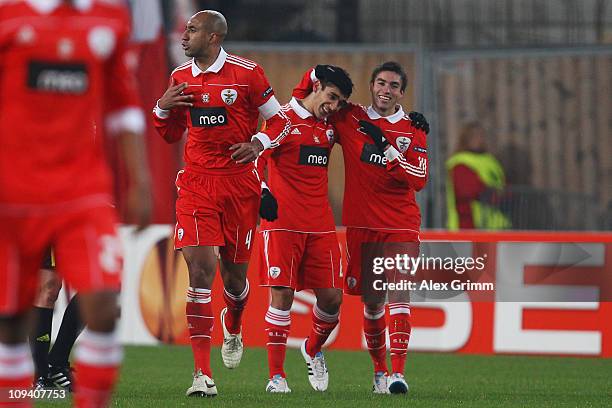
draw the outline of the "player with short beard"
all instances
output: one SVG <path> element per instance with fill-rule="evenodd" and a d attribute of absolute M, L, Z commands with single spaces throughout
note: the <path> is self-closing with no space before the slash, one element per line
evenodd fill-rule
<path fill-rule="evenodd" d="M 417 257 L 419 248 L 420 212 L 414 193 L 420 191 L 426 183 L 428 170 L 426 137 L 429 127 L 423 115 L 413 112 L 406 114 L 399 103 L 407 87 L 407 77 L 400 65 L 394 62 L 386 62 L 374 69 L 370 82 L 371 105 L 367 107 L 351 104 L 329 118 L 338 131 L 338 142 L 342 146 L 345 168 L 345 186 L 343 204 L 343 224 L 346 225 L 348 269 L 345 276 L 344 292 L 348 294 L 360 295 L 364 304 L 364 330 L 368 349 L 374 364 L 373 392 L 378 393 L 407 393 L 409 388 L 403 376 L 407 349 L 411 329 L 408 291 L 379 292 L 373 289 L 372 259 L 377 256 L 392 256 L 398 252 Z M 312 84 L 316 79 L 316 69 L 308 71 L 292 94 L 296 97 L 303 97 L 311 92 Z M 389 328 L 392 368 L 390 374 L 387 366 L 385 334 L 387 326 L 385 319 L 385 303 L 388 295 L 390 321 Z M 387 281 L 400 279 L 396 270 L 384 275 Z"/>

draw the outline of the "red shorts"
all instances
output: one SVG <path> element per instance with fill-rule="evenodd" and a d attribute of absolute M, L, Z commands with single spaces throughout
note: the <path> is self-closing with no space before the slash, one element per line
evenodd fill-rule
<path fill-rule="evenodd" d="M 397 254 L 406 254 L 413 256 L 419 256 L 419 234 L 411 231 L 391 232 L 360 228 L 347 227 L 346 232 L 347 247 L 345 252 L 347 256 L 348 265 L 344 282 L 344 293 L 351 295 L 365 295 L 371 290 L 373 280 L 379 278 L 372 270 L 373 258 L 378 257 L 393 257 Z"/>
<path fill-rule="evenodd" d="M 260 233 L 261 240 L 259 262 L 260 286 L 272 286 L 289 287 L 299 291 L 304 289 L 327 288 L 342 288 L 342 275 L 339 243 L 335 232 L 325 233 L 302 233 L 277 230 L 279 231 L 265 231 Z"/>
<path fill-rule="evenodd" d="M 0 215 L 0 303 L 0 315 L 11 315 L 20 313 L 31 308 L 38 289 L 39 270 L 44 256 L 49 247 L 53 247 L 56 260 L 56 269 L 71 287 L 82 293 L 101 290 L 119 290 L 123 259 L 121 242 L 118 237 L 116 227 L 117 219 L 113 209 L 107 206 L 54 214 L 50 216 L 9 217 Z"/>
<path fill-rule="evenodd" d="M 197 174 L 188 170 L 181 170 L 177 176 L 176 183 L 178 196 L 176 204 L 176 223 L 174 239 L 175 249 L 192 246 L 218 246 L 222 257 L 235 263 L 248 263 L 256 228 L 260 201 L 260 182 L 255 170 L 233 175 L 211 175 Z"/>

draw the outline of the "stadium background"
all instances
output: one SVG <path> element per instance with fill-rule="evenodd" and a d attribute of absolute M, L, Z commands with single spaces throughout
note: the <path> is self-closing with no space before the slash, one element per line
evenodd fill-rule
<path fill-rule="evenodd" d="M 536 265 L 551 271 L 541 248 L 551 248 L 558 253 L 577 247 L 588 255 L 582 264 L 564 265 L 565 274 L 544 284 L 594 287 L 598 296 L 592 302 L 519 304 L 469 301 L 419 303 L 413 308 L 414 326 L 410 349 L 415 350 L 480 354 L 528 354 L 612 357 L 612 292 L 607 278 L 612 270 L 612 99 L 612 0 L 323 0 L 229 0 L 207 1 L 177 0 L 131 0 L 134 25 L 134 61 L 144 105 L 148 110 L 164 92 L 171 68 L 186 60 L 177 44 L 185 22 L 197 9 L 213 8 L 226 14 L 230 31 L 224 48 L 262 64 L 280 102 L 286 102 L 295 83 L 306 69 L 318 63 L 333 63 L 347 68 L 356 84 L 353 101 L 369 104 L 367 84 L 372 67 L 388 59 L 403 63 L 410 77 L 403 108 L 424 112 L 432 126 L 428 139 L 431 170 L 428 186 L 417 196 L 423 210 L 423 238 L 432 240 L 492 242 L 495 274 L 514 273 L 499 253 L 520 242 L 536 253 L 531 265 L 519 265 L 519 274 Z M 174 221 L 174 177 L 181 164 L 182 145 L 167 145 L 150 126 L 146 137 L 154 183 L 155 225 L 138 236 L 127 225 L 121 231 L 126 250 L 122 307 L 121 336 L 125 344 L 187 343 L 183 301 L 188 274 L 182 258 L 173 253 L 170 239 Z M 445 160 L 454 148 L 462 123 L 476 119 L 482 122 L 488 131 L 491 150 L 504 165 L 513 199 L 509 209 L 516 232 L 445 233 Z M 340 327 L 329 347 L 333 349 L 362 349 L 361 308 L 357 299 L 345 298 Z M 263 317 L 268 299 L 265 291 L 256 289 L 247 308 L 245 334 L 249 346 L 263 346 Z M 307 333 L 312 296 L 307 293 L 296 296 L 290 346 L 296 346 Z M 344 176 L 341 152 L 336 148 L 330 161 L 330 199 L 339 224 Z M 128 363 L 143 365 L 148 352 L 128 348 Z M 119 197 L 124 183 L 121 169 L 117 175 Z M 216 296 L 214 309 L 221 310 L 221 296 Z M 250 280 L 256 283 L 257 271 L 249 271 Z M 219 332 L 215 329 L 214 342 L 220 344 Z M 532 364 L 545 367 L 544 359 Z"/>

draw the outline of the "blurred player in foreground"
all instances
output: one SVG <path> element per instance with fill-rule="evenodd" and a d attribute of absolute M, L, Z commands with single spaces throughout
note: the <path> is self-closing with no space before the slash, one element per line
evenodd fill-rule
<path fill-rule="evenodd" d="M 415 193 L 424 187 L 427 177 L 427 155 L 426 136 L 428 125 L 423 116 L 415 112 L 406 115 L 399 103 L 407 87 L 407 77 L 401 66 L 394 62 L 386 62 L 372 71 L 370 83 L 371 105 L 367 107 L 351 104 L 329 118 L 338 133 L 338 143 L 342 145 L 345 167 L 345 187 L 343 203 L 343 223 L 347 228 L 347 249 L 348 266 L 344 286 L 345 294 L 361 295 L 364 306 L 364 330 L 368 349 L 374 365 L 373 393 L 408 393 L 408 385 L 404 378 L 404 369 L 411 328 L 408 291 L 378 291 L 373 288 L 373 281 L 378 278 L 372 271 L 372 259 L 377 256 L 393 256 L 397 253 L 406 253 L 413 257 L 419 254 L 420 211 L 415 199 Z M 307 73 L 292 94 L 299 98 L 310 93 L 317 76 L 315 68 Z M 389 329 L 391 360 L 391 373 L 387 367 L 385 335 L 387 326 L 385 318 L 385 303 L 388 298 L 390 320 Z M 397 271 L 388 271 L 381 279 L 394 282 L 402 276 Z"/>
<path fill-rule="evenodd" d="M 189 286 L 187 294 L 186 313 L 194 359 L 193 383 L 185 393 L 189 396 L 215 396 L 217 392 L 210 366 L 210 340 L 214 322 L 211 304 L 211 288 L 219 261 L 226 305 L 221 314 L 221 325 L 225 337 L 221 352 L 224 365 L 229 368 L 238 368 L 243 352 L 241 317 L 248 299 L 249 285 L 246 275 L 260 203 L 260 181 L 253 163 L 263 150 L 274 147 L 288 133 L 290 122 L 276 99 L 262 68 L 252 61 L 227 53 L 221 46 L 227 32 L 227 23 L 223 15 L 215 11 L 205 10 L 195 14 L 188 20 L 181 42 L 186 56 L 193 58 L 172 71 L 169 88 L 158 101 L 153 113 L 153 121 L 160 135 L 169 143 L 180 141 L 187 128 L 188 134 L 184 153 L 185 167 L 177 176 L 176 183 L 178 195 L 176 206 L 175 248 L 182 251 L 189 270 Z M 266 132 L 256 132 L 259 114 L 266 120 Z"/>
<path fill-rule="evenodd" d="M 259 257 L 260 282 L 262 286 L 270 286 L 271 302 L 265 318 L 270 379 L 266 388 L 267 393 L 291 393 L 283 366 L 291 321 L 290 311 L 296 290 L 313 289 L 317 300 L 312 312 L 312 326 L 310 334 L 300 348 L 307 365 L 310 384 L 316 391 L 325 391 L 328 386 L 328 371 L 321 348 L 338 323 L 339 310 L 342 298 L 342 290 L 340 252 L 333 215 L 328 198 L 328 161 L 335 139 L 335 128 L 325 120 L 342 107 L 352 92 L 353 84 L 347 73 L 339 67 L 328 65 L 321 65 L 311 93 L 302 100 L 294 98 L 282 108 L 291 120 L 291 131 L 278 148 L 262 156 L 257 163 L 260 175 L 268 162 L 269 187 L 278 201 L 278 219 L 272 222 L 263 220 L 260 227 L 262 238 Z M 263 197 L 262 210 L 267 200 Z"/>
<path fill-rule="evenodd" d="M 79 293 L 82 317 L 88 328 L 83 335 L 76 351 L 76 388 L 74 402 L 79 407 L 101 407 L 108 406 L 122 358 L 122 349 L 116 334 L 117 303 L 122 267 L 122 251 L 116 228 L 117 218 L 111 204 L 111 176 L 103 154 L 104 128 L 116 135 L 127 165 L 130 182 L 126 221 L 143 226 L 150 220 L 150 183 L 142 137 L 145 121 L 133 87 L 135 82 L 126 64 L 127 46 L 130 34 L 130 19 L 126 8 L 111 1 L 24 0 L 0 2 L 0 186 L 0 341 L 0 388 L 30 388 L 33 380 L 33 366 L 27 342 L 28 329 L 27 318 L 36 294 L 40 266 L 46 248 L 53 247 L 57 256 L 57 272 Z"/>

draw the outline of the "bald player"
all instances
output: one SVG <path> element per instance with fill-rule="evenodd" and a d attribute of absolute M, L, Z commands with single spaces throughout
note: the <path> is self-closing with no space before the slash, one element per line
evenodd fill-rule
<path fill-rule="evenodd" d="M 210 341 L 214 321 L 211 308 L 211 288 L 218 264 L 224 286 L 223 296 L 227 307 L 221 311 L 221 327 L 225 336 L 221 352 L 224 365 L 229 369 L 239 366 L 243 351 L 241 317 L 250 292 L 246 273 L 256 227 L 261 191 L 259 178 L 253 163 L 262 151 L 276 147 L 290 130 L 290 121 L 278 102 L 262 68 L 253 61 L 227 53 L 222 46 L 227 33 L 227 22 L 221 13 L 207 9 L 190 17 L 181 39 L 181 44 L 186 56 L 192 58 L 172 71 L 168 89 L 154 107 L 153 120 L 160 135 L 169 143 L 179 142 L 186 130 L 188 134 L 184 152 L 185 167 L 179 171 L 176 181 L 178 195 L 176 206 L 175 248 L 183 253 L 189 272 L 186 312 L 195 366 L 192 386 L 185 392 L 189 396 L 215 396 L 217 392 L 210 366 Z M 257 132 L 258 116 L 266 120 L 266 131 Z"/>

